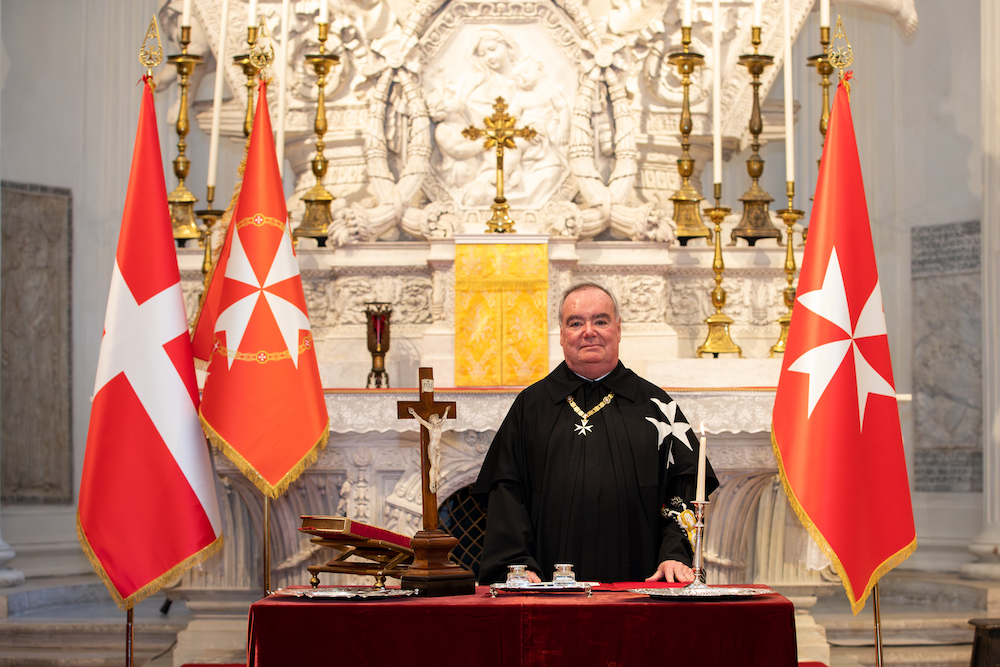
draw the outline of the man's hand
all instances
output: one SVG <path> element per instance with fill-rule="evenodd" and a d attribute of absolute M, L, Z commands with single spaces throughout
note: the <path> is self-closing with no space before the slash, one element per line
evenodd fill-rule
<path fill-rule="evenodd" d="M 668 560 L 660 563 L 655 573 L 646 579 L 647 582 L 663 581 L 668 582 L 678 582 L 685 583 L 694 581 L 694 573 L 691 568 L 678 561 L 672 560 Z"/>
<path fill-rule="evenodd" d="M 527 575 L 530 583 L 541 583 L 541 580 L 538 574 L 537 575 L 534 571 L 528 570 Z"/>

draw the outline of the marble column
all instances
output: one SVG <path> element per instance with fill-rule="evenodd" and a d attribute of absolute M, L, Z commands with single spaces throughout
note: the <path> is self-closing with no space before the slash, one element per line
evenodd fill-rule
<path fill-rule="evenodd" d="M 982 250 L 983 390 L 983 529 L 969 547 L 979 560 L 961 567 L 963 576 L 982 579 L 1000 580 L 1000 352 L 993 343 L 1000 335 L 1000 36 L 1000 5 L 994 0 L 981 0 L 981 94 L 983 169 Z"/>
<path fill-rule="evenodd" d="M 5 567 L 7 563 L 15 556 L 14 550 L 3 539 L 0 534 L 0 587 L 6 587 L 18 585 L 24 581 L 24 574 L 18 570 Z M 2 82 L 0 82 L 0 90 L 2 90 Z M 2 19 L 0 19 L 0 25 L 2 25 Z"/>

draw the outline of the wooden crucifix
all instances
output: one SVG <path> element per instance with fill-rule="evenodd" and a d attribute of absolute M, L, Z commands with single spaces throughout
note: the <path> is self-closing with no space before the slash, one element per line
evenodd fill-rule
<path fill-rule="evenodd" d="M 484 149 L 495 148 L 497 164 L 496 169 L 496 179 L 497 193 L 492 208 L 493 216 L 487 223 L 487 233 L 514 233 L 513 222 L 508 213 L 509 208 L 504 195 L 503 175 L 504 171 L 503 162 L 504 149 L 515 149 L 514 137 L 530 140 L 536 136 L 536 131 L 530 127 L 515 128 L 516 118 L 507 114 L 507 106 L 503 97 L 497 97 L 494 106 L 494 115 L 484 118 L 485 129 L 470 126 L 462 131 L 462 135 L 471 140 L 485 138 Z"/>
<path fill-rule="evenodd" d="M 449 554 L 459 541 L 440 528 L 436 492 L 437 477 L 439 473 L 440 441 L 445 419 L 456 418 L 456 403 L 434 401 L 433 369 L 419 368 L 420 391 L 418 401 L 397 401 L 397 415 L 398 419 L 416 419 L 420 424 L 423 530 L 417 532 L 410 544 L 414 551 L 414 560 L 400 580 L 402 588 L 418 588 L 424 595 L 437 596 L 472 594 L 475 589 L 474 574 L 451 561 Z M 432 491 L 432 480 L 435 487 Z"/>

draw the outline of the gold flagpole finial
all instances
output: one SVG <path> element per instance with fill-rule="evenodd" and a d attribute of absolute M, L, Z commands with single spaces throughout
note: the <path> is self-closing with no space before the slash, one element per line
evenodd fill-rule
<path fill-rule="evenodd" d="M 838 15 L 833 41 L 830 46 L 829 61 L 834 67 L 838 68 L 840 81 L 845 84 L 849 91 L 849 85 L 845 78 L 845 70 L 853 63 L 853 51 L 845 32 L 841 17 Z"/>
<path fill-rule="evenodd" d="M 265 79 L 264 69 L 270 66 L 274 62 L 275 55 L 272 43 L 262 15 L 257 28 L 257 37 L 249 56 L 250 62 L 258 69 L 258 78 L 262 80 Z"/>
<path fill-rule="evenodd" d="M 147 76 L 152 76 L 152 68 L 160 64 L 162 60 L 163 54 L 161 41 L 155 15 L 154 15 L 148 28 L 139 52 L 139 60 L 147 69 Z M 155 39 L 155 50 L 150 43 L 150 48 L 147 48 L 147 43 L 149 43 Z"/>

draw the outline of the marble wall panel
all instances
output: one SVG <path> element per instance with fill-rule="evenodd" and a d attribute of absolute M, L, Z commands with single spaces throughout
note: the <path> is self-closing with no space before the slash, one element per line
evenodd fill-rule
<path fill-rule="evenodd" d="M 978 221 L 913 228 L 911 269 L 913 296 L 913 383 L 915 405 L 913 483 L 915 491 L 934 492 L 976 492 L 982 490 L 982 350 L 980 246 L 980 226 Z"/>
<path fill-rule="evenodd" d="M 2 501 L 9 504 L 71 503 L 73 466 L 71 435 L 70 356 L 71 314 L 71 192 L 66 189 L 2 182 L 2 220 L 2 258 L 0 262 L 0 338 L 2 342 L 0 394 L 0 461 Z"/>

